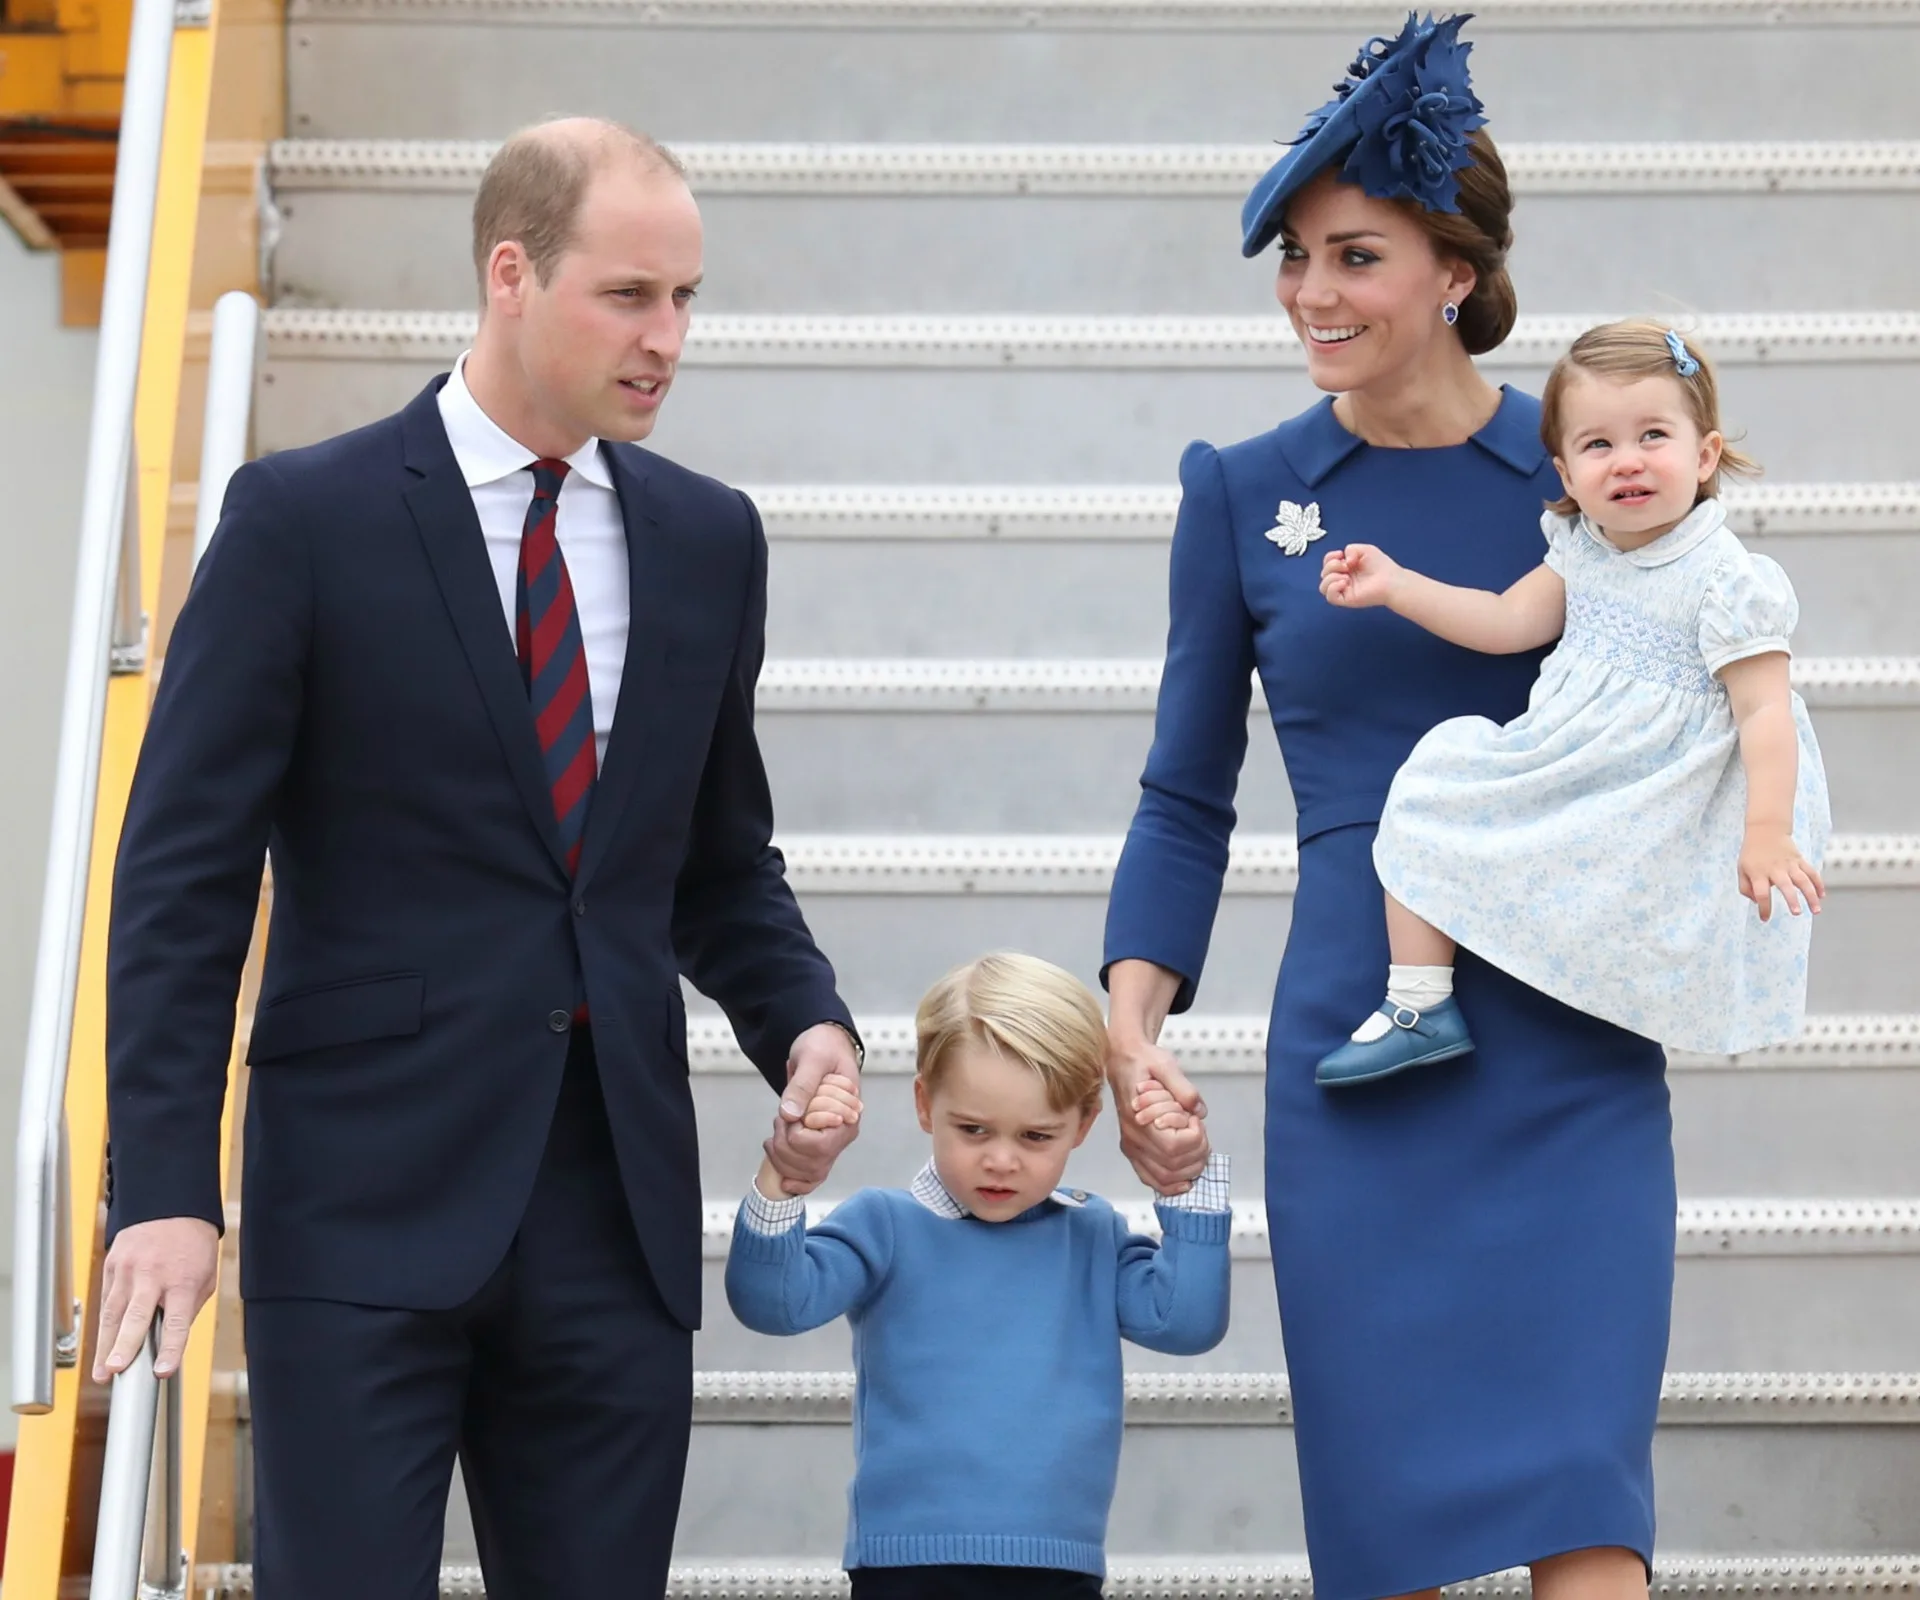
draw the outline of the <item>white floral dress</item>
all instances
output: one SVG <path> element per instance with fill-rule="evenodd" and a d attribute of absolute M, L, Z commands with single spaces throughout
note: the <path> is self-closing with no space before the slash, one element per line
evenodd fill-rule
<path fill-rule="evenodd" d="M 1778 895 L 1768 923 L 1738 891 L 1737 861 L 1745 830 L 1746 786 L 1728 694 L 1714 675 L 1732 661 L 1788 648 L 1798 603 L 1778 564 L 1748 552 L 1728 529 L 1719 501 L 1705 500 L 1671 532 L 1639 550 L 1621 551 L 1584 518 L 1546 514 L 1547 564 L 1566 582 L 1566 631 L 1543 665 L 1525 713 L 1503 727 L 1481 717 L 1442 722 L 1420 741 L 1394 779 L 1373 852 L 1382 885 L 1405 905 L 1482 958 L 1561 1001 L 1677 1049 L 1733 1053 L 1795 1037 L 1803 1022 L 1812 917 L 1789 915 Z M 1808 859 L 1818 866 L 1831 828 L 1824 770 L 1804 704 L 1791 700 L 1800 743 L 1793 837 Z"/>

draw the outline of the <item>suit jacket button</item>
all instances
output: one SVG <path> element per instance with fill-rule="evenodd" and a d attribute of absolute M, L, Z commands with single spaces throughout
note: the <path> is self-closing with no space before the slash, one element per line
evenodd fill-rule
<path fill-rule="evenodd" d="M 586 906 L 583 898 L 575 901 L 573 905 L 573 911 L 576 917 L 584 917 L 586 913 Z"/>
<path fill-rule="evenodd" d="M 550 1013 L 547 1020 L 550 1030 L 557 1034 L 564 1033 L 569 1030 L 571 1023 L 571 1014 L 565 1010 L 556 1009 Z"/>

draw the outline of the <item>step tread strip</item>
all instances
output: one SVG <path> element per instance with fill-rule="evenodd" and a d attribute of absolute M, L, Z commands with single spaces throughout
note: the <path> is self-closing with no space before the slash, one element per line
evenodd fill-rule
<path fill-rule="evenodd" d="M 762 712 L 1144 712 L 1154 710 L 1163 670 L 1160 659 L 910 658 L 789 658 L 767 661 L 759 681 L 756 704 Z M 1792 668 L 1795 688 L 1815 707 L 1873 706 L 1920 707 L 1920 656 L 1840 657 L 1796 657 Z M 1260 711 L 1264 699 L 1255 681 L 1253 710 Z"/>
<path fill-rule="evenodd" d="M 1769 1069 L 1878 1070 L 1920 1067 L 1920 1014 L 1837 1014 L 1810 1017 L 1799 1040 L 1736 1056 L 1706 1056 L 1669 1052 L 1669 1065 L 1685 1072 Z M 1265 1075 L 1268 1021 L 1265 1016 L 1170 1017 L 1161 1038 L 1192 1073 Z M 718 1017 L 694 1016 L 688 1024 L 689 1060 L 694 1074 L 758 1079 L 758 1072 L 740 1052 L 730 1024 Z M 911 1075 L 915 1069 L 915 1034 L 911 1017 L 860 1018 L 868 1075 Z"/>
<path fill-rule="evenodd" d="M 802 892 L 816 894 L 1017 895 L 1106 894 L 1124 841 L 1121 835 L 1021 834 L 960 835 L 948 834 L 887 835 L 849 834 L 788 834 L 779 839 L 790 881 Z M 1821 867 L 1829 888 L 1894 888 L 1920 885 L 1920 834 L 1840 833 L 1831 838 Z M 1297 850 L 1291 835 L 1240 834 L 1231 841 L 1223 892 L 1236 895 L 1291 895 L 1297 878 Z"/>
<path fill-rule="evenodd" d="M 1273 163 L 1271 144 L 1221 144 L 714 142 L 687 141 L 672 146 L 696 187 L 704 194 L 909 195 L 1072 195 L 1237 197 Z M 1517 194 L 1909 191 L 1920 187 L 1920 140 L 1672 141 L 1515 142 L 1501 151 Z M 286 192 L 330 190 L 468 193 L 499 146 L 490 140 L 281 140 L 270 149 L 269 173 L 276 189 Z"/>
<path fill-rule="evenodd" d="M 686 364 L 709 366 L 1143 368 L 1304 367 L 1305 354 L 1286 320 L 1277 316 L 852 315 L 715 313 L 695 320 L 685 348 Z M 1908 361 L 1920 356 L 1920 311 L 1709 313 L 1687 319 L 1687 330 L 1713 351 L 1721 366 L 1832 361 Z M 477 320 L 475 312 L 275 309 L 263 315 L 268 356 L 280 360 L 451 360 L 471 343 Z M 1606 317 L 1599 315 L 1522 315 L 1509 339 L 1482 360 L 1498 365 L 1542 365 L 1558 357 L 1580 333 Z"/>

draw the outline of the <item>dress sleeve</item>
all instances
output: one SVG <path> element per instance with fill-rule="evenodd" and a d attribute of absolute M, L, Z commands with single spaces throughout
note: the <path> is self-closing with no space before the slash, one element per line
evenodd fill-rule
<path fill-rule="evenodd" d="M 1545 510 L 1541 519 L 1541 528 L 1547 547 L 1543 562 L 1548 568 L 1564 579 L 1566 575 L 1572 541 L 1585 536 L 1579 530 L 1577 517 Z"/>
<path fill-rule="evenodd" d="M 1107 968 L 1121 959 L 1145 959 L 1181 975 L 1173 1011 L 1190 1008 L 1210 941 L 1235 821 L 1234 796 L 1245 752 L 1254 656 L 1253 623 L 1245 605 L 1221 463 L 1211 445 L 1189 445 L 1180 466 L 1183 495 L 1172 545 L 1170 577 L 1170 630 L 1152 745 L 1141 781 L 1142 794 L 1116 870 L 1107 917 L 1103 982 Z"/>
<path fill-rule="evenodd" d="M 1786 574 L 1774 560 L 1742 550 L 1723 560 L 1702 601 L 1698 629 L 1699 646 L 1708 672 L 1716 674 L 1733 662 L 1763 654 L 1790 651 L 1790 636 L 1799 616 L 1796 597 Z"/>

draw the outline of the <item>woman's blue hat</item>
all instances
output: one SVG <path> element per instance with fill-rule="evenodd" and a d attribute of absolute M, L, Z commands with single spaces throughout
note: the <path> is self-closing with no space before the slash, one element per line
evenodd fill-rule
<path fill-rule="evenodd" d="M 1467 136 L 1485 124 L 1484 108 L 1472 90 L 1466 59 L 1473 46 L 1458 39 L 1459 28 L 1472 14 L 1453 15 L 1439 22 L 1410 13 L 1403 31 L 1394 39 L 1374 38 L 1360 51 L 1332 100 L 1312 115 L 1283 158 L 1257 184 L 1243 206 L 1243 255 L 1257 256 L 1279 233 L 1286 204 L 1299 189 L 1324 170 L 1342 161 L 1341 177 L 1375 198 L 1410 198 L 1429 210 L 1457 212 L 1459 187 L 1455 174 L 1474 160 Z"/>

